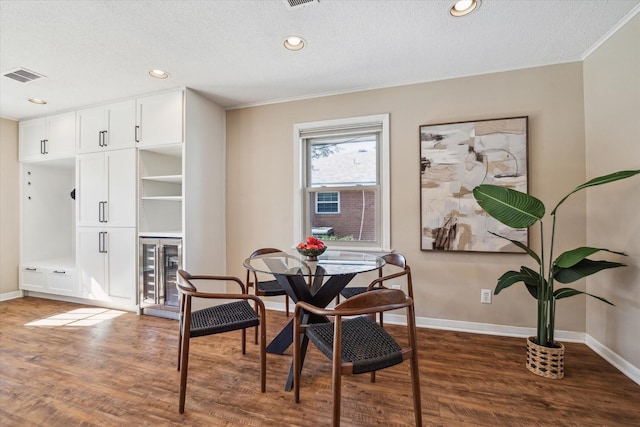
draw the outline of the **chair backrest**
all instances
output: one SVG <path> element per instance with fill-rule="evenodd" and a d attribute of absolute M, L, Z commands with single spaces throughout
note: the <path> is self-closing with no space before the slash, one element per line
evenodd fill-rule
<path fill-rule="evenodd" d="M 177 285 L 178 291 L 182 294 L 191 294 L 197 292 L 196 287 L 191 283 L 192 275 L 185 270 L 179 269 L 178 272 L 178 278 Z"/>
<path fill-rule="evenodd" d="M 261 248 L 254 251 L 248 258 L 251 259 L 261 255 L 272 253 L 283 252 L 282 250 L 275 248 Z M 249 288 L 251 285 L 251 274 L 253 273 L 255 283 L 258 283 L 258 275 L 254 270 L 253 272 L 247 269 L 246 276 L 246 280 L 245 284 L 247 288 L 247 293 Z"/>
<path fill-rule="evenodd" d="M 333 314 L 343 316 L 373 313 L 377 312 L 393 310 L 409 306 L 413 304 L 413 300 L 405 294 L 402 290 L 394 289 L 380 288 L 351 297 L 342 302 L 335 307 Z"/>
<path fill-rule="evenodd" d="M 413 299 L 412 279 L 411 276 L 411 270 L 404 256 L 398 253 L 390 253 L 382 256 L 385 261 L 385 266 L 388 265 L 399 267 L 403 271 L 398 273 L 383 274 L 383 268 L 378 269 L 378 279 L 373 281 L 369 286 L 370 289 L 377 286 L 385 287 L 384 282 L 388 280 L 400 277 L 406 275 L 407 285 L 407 294 Z"/>

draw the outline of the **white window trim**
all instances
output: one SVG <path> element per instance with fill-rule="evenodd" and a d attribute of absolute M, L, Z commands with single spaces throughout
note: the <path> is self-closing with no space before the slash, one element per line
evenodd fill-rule
<path fill-rule="evenodd" d="M 317 191 L 315 197 L 315 214 L 320 215 L 335 215 L 341 213 L 340 204 L 340 191 Z M 326 202 L 328 201 L 318 202 L 318 195 L 322 193 L 333 193 L 337 194 L 337 201 L 332 201 Z M 317 207 L 321 204 L 328 204 L 333 203 L 337 204 L 337 210 L 334 212 L 319 212 Z"/>
<path fill-rule="evenodd" d="M 314 129 L 331 128 L 335 127 L 364 125 L 374 123 L 382 123 L 382 128 L 380 145 L 380 183 L 382 187 L 380 197 L 382 205 L 380 209 L 381 214 L 380 235 L 378 244 L 369 246 L 345 247 L 341 246 L 341 249 L 348 250 L 387 252 L 391 251 L 390 220 L 390 161 L 389 114 L 374 115 L 294 124 L 293 135 L 294 174 L 293 185 L 293 207 L 294 211 L 293 220 L 294 229 L 292 247 L 305 238 L 303 234 L 302 202 L 303 196 L 303 187 L 306 163 L 302 147 L 304 142 L 300 132 Z"/>

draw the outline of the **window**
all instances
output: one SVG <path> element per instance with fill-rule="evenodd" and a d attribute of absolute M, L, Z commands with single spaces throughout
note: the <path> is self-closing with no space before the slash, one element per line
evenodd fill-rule
<path fill-rule="evenodd" d="M 306 235 L 319 234 L 318 230 L 331 230 L 319 236 L 325 241 L 330 240 L 329 246 L 347 249 L 390 251 L 389 210 L 389 148 L 388 115 L 371 116 L 298 124 L 294 126 L 294 149 L 296 165 L 294 216 L 296 241 L 302 241 Z"/>
<path fill-rule="evenodd" d="M 315 214 L 340 214 L 340 205 L 339 192 L 317 192 L 316 195 L 316 201 Z"/>

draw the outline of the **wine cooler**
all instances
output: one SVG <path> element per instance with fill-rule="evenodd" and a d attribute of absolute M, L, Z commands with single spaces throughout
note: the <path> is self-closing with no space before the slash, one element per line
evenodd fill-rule
<path fill-rule="evenodd" d="M 178 269 L 182 268 L 182 238 L 156 238 L 140 237 L 139 288 L 140 294 L 139 298 L 140 310 L 144 314 L 173 318 L 177 318 L 178 312 L 179 296 L 176 286 Z"/>

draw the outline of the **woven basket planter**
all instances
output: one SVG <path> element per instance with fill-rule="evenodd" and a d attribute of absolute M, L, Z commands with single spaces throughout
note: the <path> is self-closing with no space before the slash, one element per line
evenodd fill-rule
<path fill-rule="evenodd" d="M 534 341 L 536 337 L 529 337 L 527 340 L 527 356 L 526 363 L 527 369 L 535 374 L 546 378 L 555 379 L 561 379 L 564 375 L 564 345 L 556 342 L 557 348 L 552 348 L 538 345 Z"/>

